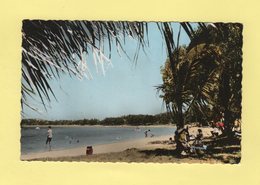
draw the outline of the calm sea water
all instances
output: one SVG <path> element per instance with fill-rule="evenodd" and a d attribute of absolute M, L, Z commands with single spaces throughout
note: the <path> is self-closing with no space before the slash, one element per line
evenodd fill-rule
<path fill-rule="evenodd" d="M 58 150 L 91 145 L 104 144 L 112 143 L 129 140 L 136 139 L 144 138 L 144 131 L 150 129 L 151 131 L 148 136 L 152 134 L 155 136 L 159 136 L 173 134 L 176 128 L 170 127 L 142 127 L 138 129 L 131 127 L 98 127 L 84 126 L 82 127 L 53 127 L 52 130 L 53 131 L 52 148 L 54 150 Z M 32 153 L 36 152 L 47 151 L 48 149 L 45 144 L 47 136 L 47 128 L 42 128 L 38 129 L 32 128 L 21 128 L 21 153 L 24 154 Z"/>

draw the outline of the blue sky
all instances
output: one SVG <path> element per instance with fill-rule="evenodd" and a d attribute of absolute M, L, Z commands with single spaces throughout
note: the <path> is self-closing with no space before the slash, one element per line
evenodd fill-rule
<path fill-rule="evenodd" d="M 162 100 L 158 95 L 155 86 L 162 84 L 162 80 L 160 72 L 160 68 L 164 63 L 166 59 L 166 51 L 162 37 L 155 23 L 149 23 L 149 39 L 150 45 L 146 49 L 146 54 L 140 50 L 138 60 L 136 64 L 130 60 L 123 54 L 120 56 L 114 47 L 112 50 L 112 56 L 111 61 L 113 66 L 106 69 L 105 75 L 95 70 L 92 54 L 87 58 L 87 62 L 93 77 L 91 80 L 87 79 L 80 80 L 75 77 L 71 77 L 68 75 L 64 75 L 58 80 L 52 80 L 50 83 L 56 96 L 59 101 L 52 100 L 45 111 L 40 102 L 39 97 L 36 97 L 37 100 L 29 99 L 29 104 L 39 109 L 41 113 L 32 110 L 24 106 L 24 118 L 33 118 L 51 120 L 56 120 L 63 119 L 68 120 L 97 118 L 102 119 L 106 117 L 113 117 L 131 114 L 155 114 L 165 112 Z M 132 38 L 127 38 L 124 48 L 132 60 L 136 50 L 136 43 Z M 184 31 L 181 34 L 180 44 L 188 44 L 189 40 Z M 177 36 L 179 24 L 172 24 L 175 34 L 175 39 Z"/>

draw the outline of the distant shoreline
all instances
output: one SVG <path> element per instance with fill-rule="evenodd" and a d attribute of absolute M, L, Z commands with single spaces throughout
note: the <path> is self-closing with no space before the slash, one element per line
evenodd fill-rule
<path fill-rule="evenodd" d="M 136 127 L 141 126 L 168 125 L 174 122 L 171 118 L 168 113 L 159 113 L 161 114 L 150 115 L 138 114 L 134 115 L 128 114 L 130 115 L 125 115 L 118 117 L 107 117 L 101 120 L 96 118 L 84 118 L 76 120 L 53 120 L 31 119 L 22 119 L 20 124 L 22 127 L 31 126 L 50 126 L 48 125 L 57 126 L 76 126 L 74 125 L 81 126 L 117 126 L 121 127 L 132 126 Z"/>
<path fill-rule="evenodd" d="M 120 127 L 127 128 L 127 127 L 132 128 L 137 128 L 154 127 L 176 127 L 176 125 L 174 124 L 167 124 L 151 125 L 135 125 L 137 126 L 131 125 L 53 125 L 49 124 L 51 125 L 22 125 L 21 128 L 34 128 L 38 127 L 43 128 L 47 128 L 49 126 L 54 127 L 52 128 L 59 127 L 118 127 L 116 128 Z"/>

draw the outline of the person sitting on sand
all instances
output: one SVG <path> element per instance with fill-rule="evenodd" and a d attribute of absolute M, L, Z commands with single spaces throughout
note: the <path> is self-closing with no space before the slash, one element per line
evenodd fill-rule
<path fill-rule="evenodd" d="M 184 130 L 186 137 L 186 141 L 189 142 L 191 138 L 191 136 L 189 132 L 189 126 L 186 126 L 184 129 Z"/>
<path fill-rule="evenodd" d="M 219 115 L 216 120 L 216 124 L 215 122 L 216 127 L 218 127 L 221 131 L 223 133 L 225 129 L 225 124 L 224 126 L 225 118 L 224 120 L 225 115 L 224 117 L 224 112 L 221 111 L 219 114 Z"/>
<path fill-rule="evenodd" d="M 187 153 L 190 149 L 190 144 L 188 142 L 188 138 L 187 140 L 188 136 L 187 136 L 188 134 L 187 129 L 183 129 L 175 131 L 175 135 L 174 137 L 176 144 L 176 148 L 180 151 L 178 152 L 182 155 L 186 155 L 186 151 Z"/>
<path fill-rule="evenodd" d="M 225 126 L 224 127 L 224 122 L 217 122 L 216 125 L 222 132 L 224 132 Z"/>
<path fill-rule="evenodd" d="M 215 125 L 213 120 L 211 120 L 208 125 L 211 127 L 215 127 L 213 126 Z"/>
<path fill-rule="evenodd" d="M 171 136 L 169 139 L 169 144 L 173 144 L 173 141 Z"/>
<path fill-rule="evenodd" d="M 197 145 L 201 145 L 202 143 L 203 134 L 201 129 L 198 129 L 198 134 L 196 136 L 194 144 Z"/>
<path fill-rule="evenodd" d="M 46 145 L 49 144 L 49 150 L 51 150 L 51 145 L 52 135 L 52 131 L 51 126 L 48 127 L 47 136 Z"/>
<path fill-rule="evenodd" d="M 237 118 L 234 122 L 232 129 L 232 133 L 233 132 L 235 136 L 241 136 L 241 123 Z"/>
<path fill-rule="evenodd" d="M 212 136 L 215 137 L 219 136 L 220 135 L 220 131 L 214 124 L 213 126 L 213 130 L 211 132 Z"/>

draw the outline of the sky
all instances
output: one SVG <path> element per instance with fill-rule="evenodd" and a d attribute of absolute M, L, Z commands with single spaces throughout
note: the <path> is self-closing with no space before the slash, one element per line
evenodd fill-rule
<path fill-rule="evenodd" d="M 85 78 L 81 80 L 75 77 L 71 77 L 65 74 L 58 80 L 54 79 L 49 82 L 57 98 L 57 102 L 53 97 L 47 108 L 47 112 L 43 107 L 39 98 L 28 99 L 28 103 L 39 110 L 38 112 L 24 106 L 23 111 L 23 118 L 29 118 L 51 120 L 66 120 L 89 119 L 95 118 L 99 119 L 103 119 L 107 117 L 115 117 L 132 114 L 156 114 L 166 112 L 162 100 L 159 96 L 155 86 L 162 84 L 162 77 L 160 73 L 160 69 L 164 64 L 166 60 L 166 50 L 162 36 L 155 23 L 149 23 L 148 29 L 149 47 L 145 48 L 145 54 L 141 49 L 137 62 L 133 62 L 134 55 L 137 48 L 136 41 L 131 38 L 127 38 L 124 47 L 130 58 L 129 60 L 121 51 L 121 56 L 117 51 L 115 46 L 112 50 L 111 64 L 107 67 L 104 74 L 100 69 L 97 73 L 94 63 L 93 58 L 91 54 L 85 59 L 92 75 L 92 79 Z M 190 40 L 183 30 L 180 37 L 180 45 L 188 45 Z M 175 34 L 174 37 L 177 38 L 179 28 L 179 24 L 173 22 L 172 26 Z"/>

